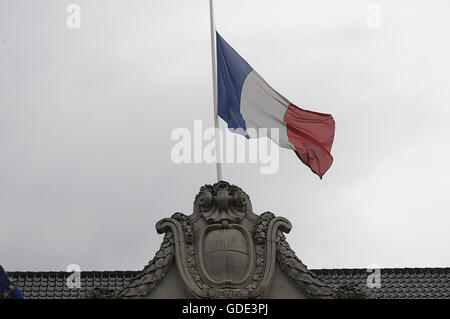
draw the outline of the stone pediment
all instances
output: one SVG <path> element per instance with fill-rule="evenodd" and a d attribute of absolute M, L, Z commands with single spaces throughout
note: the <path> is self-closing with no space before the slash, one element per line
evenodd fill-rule
<path fill-rule="evenodd" d="M 344 287 L 334 291 L 305 266 L 295 254 L 287 242 L 284 233 L 291 231 L 291 223 L 283 217 L 277 217 L 269 211 L 259 215 L 253 212 L 249 196 L 240 188 L 223 181 L 201 187 L 194 201 L 193 213 L 189 216 L 178 212 L 156 223 L 157 232 L 165 234 L 160 249 L 144 269 L 119 292 L 109 297 L 128 298 L 348 298 L 370 298 L 374 296 L 370 291 L 359 287 Z"/>

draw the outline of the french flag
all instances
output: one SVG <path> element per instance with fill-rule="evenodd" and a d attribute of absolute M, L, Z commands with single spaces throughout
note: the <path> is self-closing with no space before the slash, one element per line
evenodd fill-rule
<path fill-rule="evenodd" d="M 255 138 L 259 136 L 249 136 L 246 129 L 253 128 L 257 130 L 265 127 L 269 132 L 271 128 L 279 128 L 279 140 L 275 141 L 282 147 L 294 150 L 302 162 L 321 178 L 332 164 L 333 158 L 330 153 L 334 139 L 335 123 L 332 115 L 315 112 L 299 108 L 274 90 L 216 31 L 217 56 L 218 115 L 227 123 L 229 128 L 234 130 L 239 129 L 249 138 Z"/>

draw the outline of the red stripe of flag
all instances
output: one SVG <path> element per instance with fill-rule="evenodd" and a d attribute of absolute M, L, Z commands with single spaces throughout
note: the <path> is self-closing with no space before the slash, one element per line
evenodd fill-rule
<path fill-rule="evenodd" d="M 291 103 L 288 108 L 284 116 L 284 121 L 287 125 L 287 133 L 289 141 L 294 147 L 297 155 L 304 164 L 310 167 L 310 169 L 322 179 L 322 177 L 332 164 L 333 158 L 330 153 L 334 139 L 335 129 L 335 123 L 332 115 L 305 110 L 298 107 Z"/>

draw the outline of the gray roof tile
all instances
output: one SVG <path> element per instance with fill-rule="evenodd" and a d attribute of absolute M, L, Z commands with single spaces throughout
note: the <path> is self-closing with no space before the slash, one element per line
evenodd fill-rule
<path fill-rule="evenodd" d="M 9 272 L 25 298 L 66 299 L 78 299 L 95 288 L 102 287 L 118 291 L 134 277 L 139 271 L 88 271 L 81 273 L 81 289 L 71 289 L 66 286 L 66 280 L 70 273 L 62 272 Z M 372 289 L 378 298 L 450 298 L 450 268 L 391 268 L 389 269 L 381 269 L 381 288 Z M 365 286 L 368 274 L 365 269 L 318 269 L 312 271 L 323 281 L 336 290 L 342 285 L 351 284 Z"/>

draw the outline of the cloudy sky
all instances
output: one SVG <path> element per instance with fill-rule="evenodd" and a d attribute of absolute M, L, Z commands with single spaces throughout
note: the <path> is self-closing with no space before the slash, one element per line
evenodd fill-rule
<path fill-rule="evenodd" d="M 209 15 L 208 0 L 103 0 L 43 1 L 1 0 L 0 5 L 0 264 L 10 270 L 65 270 L 68 264 L 79 264 L 82 270 L 138 270 L 152 258 L 163 237 L 155 232 L 155 222 L 178 211 L 190 214 L 194 197 L 201 185 L 215 182 L 215 166 L 208 164 L 174 164 L 169 156 L 174 143 L 169 136 L 177 126 L 192 129 L 194 119 L 213 126 Z M 280 170 L 275 175 L 261 175 L 257 164 L 228 164 L 223 167 L 224 179 L 241 187 L 250 195 L 256 214 L 269 210 L 292 221 L 293 229 L 288 239 L 298 256 L 311 268 L 366 267 L 373 264 L 383 267 L 450 266 L 449 198 L 450 180 L 449 150 L 450 130 L 450 43 L 448 39 L 450 5 L 448 1 L 375 0 L 313 1 L 283 0 L 215 0 L 217 30 L 272 86 L 298 106 L 334 115 L 336 123 L 333 164 L 322 181 L 299 161 L 292 151 L 280 149 Z M 67 7 L 71 2 L 81 6 L 81 29 L 67 29 Z M 380 6 L 381 20 L 380 28 L 369 28 L 371 10 L 370 3 Z"/>

